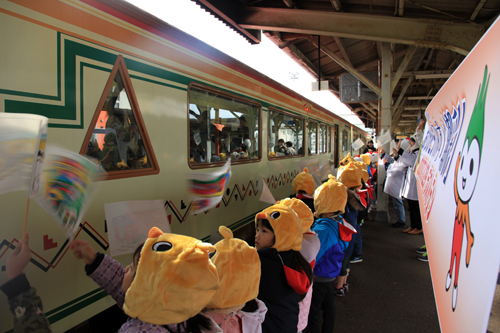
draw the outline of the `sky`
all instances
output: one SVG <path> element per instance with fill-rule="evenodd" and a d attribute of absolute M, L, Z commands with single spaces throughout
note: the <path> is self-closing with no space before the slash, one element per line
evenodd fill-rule
<path fill-rule="evenodd" d="M 253 68 L 302 95 L 364 130 L 365 128 L 360 119 L 332 93 L 328 91 L 312 91 L 311 83 L 317 80 L 288 56 L 262 33 L 261 44 L 252 45 L 242 37 L 211 15 L 189 0 L 164 1 L 160 0 L 127 0 L 127 1 L 166 22 L 214 47 L 221 51 Z"/>

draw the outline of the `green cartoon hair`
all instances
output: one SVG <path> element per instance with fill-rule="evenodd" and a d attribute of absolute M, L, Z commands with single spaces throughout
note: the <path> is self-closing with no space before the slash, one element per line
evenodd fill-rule
<path fill-rule="evenodd" d="M 476 136 L 479 144 L 480 150 L 482 150 L 484 131 L 484 119 L 486 98 L 489 82 L 488 68 L 486 65 L 482 85 L 480 85 L 478 93 L 471 118 L 468 127 L 466 135 L 466 139 L 469 138 L 469 148 L 471 143 L 474 136 Z"/>

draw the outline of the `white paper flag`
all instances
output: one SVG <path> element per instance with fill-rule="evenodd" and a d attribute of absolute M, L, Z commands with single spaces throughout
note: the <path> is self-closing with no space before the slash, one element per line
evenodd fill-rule
<path fill-rule="evenodd" d="M 115 256 L 133 253 L 137 247 L 147 239 L 149 230 L 153 227 L 157 227 L 167 234 L 171 231 L 162 200 L 152 200 L 150 201 L 133 201 L 109 203 L 104 205 L 107 225 L 109 242 L 111 255 Z"/>
<path fill-rule="evenodd" d="M 0 113 L 0 194 L 20 190 L 27 190 L 30 198 L 34 196 L 39 189 L 39 182 L 45 154 L 45 147 L 47 130 L 48 118 L 42 116 L 30 114 L 4 113 Z"/>
<path fill-rule="evenodd" d="M 355 150 L 357 150 L 361 148 L 364 144 L 364 143 L 359 137 L 352 145 L 352 149 Z"/>
<path fill-rule="evenodd" d="M 391 140 L 390 130 L 385 131 L 382 129 L 378 137 L 377 138 L 377 145 L 380 146 L 384 145 L 390 142 Z"/>
<path fill-rule="evenodd" d="M 258 188 L 261 194 L 259 200 L 270 204 L 272 205 L 276 204 L 276 200 L 269 189 L 263 177 L 261 177 L 260 182 Z"/>

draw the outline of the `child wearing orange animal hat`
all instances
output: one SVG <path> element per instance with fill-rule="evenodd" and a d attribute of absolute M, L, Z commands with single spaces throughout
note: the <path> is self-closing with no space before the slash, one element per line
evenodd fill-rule
<path fill-rule="evenodd" d="M 297 214 L 291 207 L 278 203 L 257 214 L 255 218 L 256 229 L 255 244 L 261 263 L 261 275 L 258 299 L 262 300 L 266 305 L 268 309 L 265 320 L 262 325 L 262 333 L 269 333 L 281 332 L 286 333 L 297 333 L 299 307 L 298 303 L 302 294 L 306 294 L 313 276 L 311 267 L 301 254 L 303 235 L 302 225 Z"/>
<path fill-rule="evenodd" d="M 120 329 L 118 333 L 167 332 L 185 333 L 190 332 L 206 333 L 222 331 L 212 319 L 199 313 L 214 295 L 219 285 L 217 270 L 209 258 L 209 252 L 216 251 L 213 246 L 187 236 L 164 233 L 154 226 L 149 232 L 148 239 L 134 252 L 132 264 L 124 268 L 121 263 L 104 254 L 96 253 L 87 241 L 74 240 L 70 246 L 77 258 L 84 260 L 86 273 L 111 296 L 130 318 Z"/>
<path fill-rule="evenodd" d="M 304 168 L 303 171 L 298 174 L 294 179 L 292 183 L 292 187 L 295 194 L 290 195 L 290 198 L 296 198 L 304 202 L 310 209 L 313 213 L 315 212 L 314 205 L 314 201 L 313 194 L 315 190 L 316 186 L 313 176 L 309 172 L 307 168 Z"/>
<path fill-rule="evenodd" d="M 359 211 L 366 209 L 366 201 L 364 204 L 357 193 L 357 191 L 361 189 L 363 183 L 361 170 L 354 163 L 350 163 L 338 176 L 338 181 L 342 183 L 347 189 L 347 194 L 348 198 L 343 216 L 346 221 L 356 229 L 357 229 L 357 218 Z M 336 294 L 338 296 L 344 296 L 347 291 L 349 291 L 349 285 L 347 282 L 347 278 L 350 271 L 350 258 L 353 252 L 354 245 L 358 236 L 356 232 L 349 243 L 349 246 L 344 251 L 344 258 L 342 262 L 341 272 L 335 282 Z"/>
<path fill-rule="evenodd" d="M 310 229 L 314 221 L 313 213 L 304 202 L 295 198 L 290 199 L 285 199 L 280 201 L 279 203 L 289 206 L 296 212 L 299 217 L 302 227 L 303 235 L 302 248 L 300 251 L 306 261 L 310 263 L 311 267 L 314 268 L 316 257 L 320 249 L 321 245 L 320 241 L 317 235 Z M 299 320 L 297 330 L 298 332 L 302 332 L 308 326 L 308 318 L 312 296 L 313 284 L 311 280 L 311 285 L 306 295 L 299 303 Z"/>
<path fill-rule="evenodd" d="M 262 333 L 261 325 L 265 318 L 267 308 L 264 303 L 257 298 L 261 274 L 261 263 L 256 249 L 250 246 L 243 240 L 234 238 L 230 229 L 220 225 L 219 233 L 225 238 L 213 245 L 216 250 L 215 254 L 211 259 L 219 274 L 219 288 L 204 310 L 205 314 L 213 319 L 222 329 L 224 333 Z"/>
<path fill-rule="evenodd" d="M 321 243 L 321 247 L 316 258 L 316 263 L 314 269 L 314 284 L 311 305 L 308 321 L 307 333 L 333 332 L 335 323 L 335 307 L 334 303 L 335 293 L 335 280 L 339 275 L 342 261 L 344 257 L 344 251 L 347 247 L 353 231 L 341 216 L 344 212 L 347 201 L 347 192 L 344 185 L 336 181 L 335 177 L 329 174 L 329 180 L 318 187 L 314 194 L 316 212 L 315 214 L 318 218 L 311 229 L 318 235 Z"/>

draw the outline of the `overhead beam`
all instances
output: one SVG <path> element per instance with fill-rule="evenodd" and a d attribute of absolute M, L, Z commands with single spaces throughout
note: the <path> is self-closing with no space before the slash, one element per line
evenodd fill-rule
<path fill-rule="evenodd" d="M 335 36 L 333 37 L 336 43 L 339 49 L 342 54 L 344 59 L 349 65 L 353 67 L 353 66 L 348 55 L 346 50 L 340 38 Z"/>
<path fill-rule="evenodd" d="M 484 26 L 477 24 L 452 23 L 448 21 L 415 19 L 346 13 L 342 12 L 331 12 L 293 9 L 246 7 L 241 14 L 241 18 L 237 22 L 240 27 L 246 29 L 257 29 L 273 31 L 280 31 L 313 35 L 323 35 L 413 45 L 426 48 L 447 49 L 466 55 L 478 41 L 484 32 Z"/>
<path fill-rule="evenodd" d="M 378 65 L 379 59 L 376 59 L 365 63 L 358 66 L 356 66 L 357 70 L 362 71 L 360 72 L 367 70 L 365 69 L 371 68 Z M 402 56 L 406 55 L 406 54 L 408 51 L 408 49 L 404 49 L 398 52 L 397 52 L 393 55 L 394 59 L 396 59 Z"/>
<path fill-rule="evenodd" d="M 416 50 L 416 46 L 410 46 L 408 52 L 405 56 L 393 78 L 391 81 L 391 86 L 390 88 L 391 96 L 393 92 L 402 75 L 404 71 L 408 65 Z"/>
<path fill-rule="evenodd" d="M 340 57 L 338 56 L 325 45 L 322 43 L 318 46 L 317 40 L 313 38 L 309 38 L 310 42 L 314 44 L 316 47 L 320 47 L 323 52 L 329 57 L 336 62 L 345 69 L 358 79 L 370 89 L 374 92 L 379 96 L 381 96 L 381 89 L 351 65 L 350 65 Z"/>

